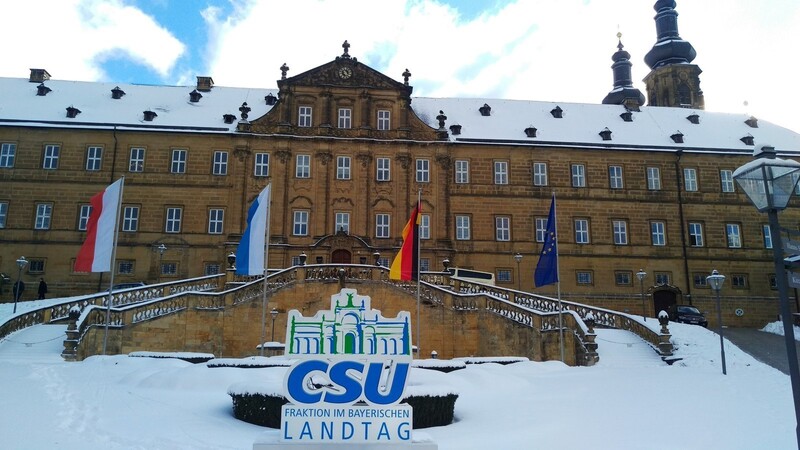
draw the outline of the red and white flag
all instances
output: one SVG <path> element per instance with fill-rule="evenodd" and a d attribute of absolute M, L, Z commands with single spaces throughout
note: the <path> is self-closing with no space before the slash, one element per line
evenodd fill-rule
<path fill-rule="evenodd" d="M 107 272 L 111 271 L 119 204 L 121 200 L 121 195 L 123 179 L 121 178 L 101 192 L 92 197 L 90 201 L 91 211 L 87 226 L 87 237 L 77 256 L 74 267 L 74 272 Z"/>

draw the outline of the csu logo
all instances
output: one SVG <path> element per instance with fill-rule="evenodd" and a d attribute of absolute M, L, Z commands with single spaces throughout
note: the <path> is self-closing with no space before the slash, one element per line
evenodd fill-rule
<path fill-rule="evenodd" d="M 379 311 L 371 308 L 369 297 L 357 294 L 354 289 L 343 289 L 340 293 L 331 297 L 331 310 L 318 311 L 313 317 L 305 317 L 297 310 L 290 311 L 288 317 L 285 356 L 300 360 L 289 369 L 284 381 L 285 392 L 290 401 L 296 404 L 316 404 L 320 402 L 337 405 L 347 405 L 362 401 L 372 405 L 383 406 L 398 404 L 403 396 L 412 357 L 411 350 L 410 315 L 403 310 L 394 318 L 384 318 Z"/>

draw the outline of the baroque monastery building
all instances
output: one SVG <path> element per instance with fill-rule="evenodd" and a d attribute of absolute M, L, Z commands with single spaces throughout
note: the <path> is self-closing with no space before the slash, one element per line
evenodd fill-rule
<path fill-rule="evenodd" d="M 725 324 L 759 326 L 777 315 L 777 296 L 767 216 L 758 213 L 732 179 L 733 170 L 751 160 L 755 148 L 769 143 L 781 157 L 796 158 L 800 150 L 800 134 L 753 117 L 705 111 L 694 47 L 679 36 L 674 0 L 655 3 L 657 42 L 644 58 L 650 69 L 644 94 L 632 86 L 631 56 L 620 43 L 612 58 L 613 87 L 600 104 L 469 98 L 415 98 L 408 69 L 396 80 L 356 60 L 345 41 L 340 57 L 291 77 L 288 65 L 281 66 L 277 89 L 215 87 L 212 77 L 198 76 L 196 86 L 160 86 L 57 80 L 44 69 L 31 69 L 30 78 L 0 78 L 0 270 L 16 281 L 16 259 L 23 255 L 30 261 L 22 275 L 30 299 L 40 276 L 48 282 L 51 296 L 73 295 L 107 289 L 108 274 L 73 273 L 72 264 L 85 235 L 90 198 L 121 177 L 126 177 L 114 282 L 156 282 L 222 272 L 244 231 L 248 206 L 269 183 L 272 187 L 269 269 L 298 265 L 302 253 L 309 263 L 390 263 L 400 246 L 402 230 L 417 200 L 421 196 L 421 263 L 423 270 L 442 271 L 445 258 L 453 266 L 493 272 L 499 285 L 555 296 L 557 285 L 534 289 L 533 273 L 542 244 L 552 195 L 556 195 L 561 298 L 640 314 L 644 290 L 648 316 L 675 303 L 694 303 L 707 312 L 714 309 L 706 278 L 714 268 L 728 277 L 722 293 Z M 798 230 L 797 198 L 780 216 L 783 228 Z M 648 274 L 640 285 L 636 274 L 642 270 Z M 1 299 L 10 300 L 7 282 Z"/>

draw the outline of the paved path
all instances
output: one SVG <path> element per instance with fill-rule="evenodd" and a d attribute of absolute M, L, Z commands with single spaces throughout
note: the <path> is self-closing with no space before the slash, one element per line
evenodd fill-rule
<path fill-rule="evenodd" d="M 724 337 L 728 339 L 741 349 L 760 361 L 773 367 L 788 375 L 789 371 L 787 355 L 784 336 L 773 334 L 750 328 L 725 328 L 723 331 Z M 798 355 L 800 355 L 800 342 L 795 342 Z"/>

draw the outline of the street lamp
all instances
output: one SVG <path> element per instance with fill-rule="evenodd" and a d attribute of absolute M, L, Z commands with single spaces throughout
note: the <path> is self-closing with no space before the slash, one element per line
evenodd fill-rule
<path fill-rule="evenodd" d="M 800 449 L 800 371 L 798 365 L 793 326 L 788 299 L 788 286 L 783 257 L 783 246 L 777 212 L 786 208 L 800 177 L 800 162 L 777 158 L 774 147 L 764 145 L 754 151 L 755 160 L 735 169 L 733 177 L 759 212 L 768 212 L 769 227 L 773 243 L 773 258 L 776 282 L 779 294 L 780 311 L 783 325 L 796 418 L 796 436 L 798 445 Z"/>
<path fill-rule="evenodd" d="M 279 312 L 276 308 L 273 308 L 270 313 L 271 314 L 272 322 L 272 334 L 271 341 L 273 341 L 274 343 L 275 337 L 275 320 Z"/>
<path fill-rule="evenodd" d="M 158 281 L 160 283 L 161 276 L 163 272 L 163 256 L 167 248 L 162 242 L 157 248 L 158 251 L 160 256 L 159 260 L 159 264 Z"/>
<path fill-rule="evenodd" d="M 523 255 L 521 255 L 518 251 L 514 256 L 517 266 L 517 272 L 518 290 L 521 290 L 521 282 L 520 265 L 522 258 L 523 260 Z"/>
<path fill-rule="evenodd" d="M 13 313 L 16 314 L 17 303 L 22 293 L 22 286 L 21 275 L 22 271 L 29 262 L 24 256 L 21 256 L 16 262 L 18 266 L 18 277 L 17 282 L 14 286 L 14 304 Z"/>
<path fill-rule="evenodd" d="M 718 332 L 720 339 L 722 370 L 723 375 L 726 375 L 726 363 L 723 338 L 722 319 L 721 311 L 720 292 L 721 289 L 726 277 L 722 275 L 716 270 L 713 270 L 711 275 L 706 278 L 708 283 L 713 291 L 714 291 L 716 296 L 717 310 Z"/>
<path fill-rule="evenodd" d="M 646 320 L 646 313 L 645 298 L 643 286 L 643 282 L 647 274 L 642 268 L 640 271 L 636 273 L 636 275 L 640 282 L 640 286 L 642 303 L 642 315 L 645 322 Z"/>

